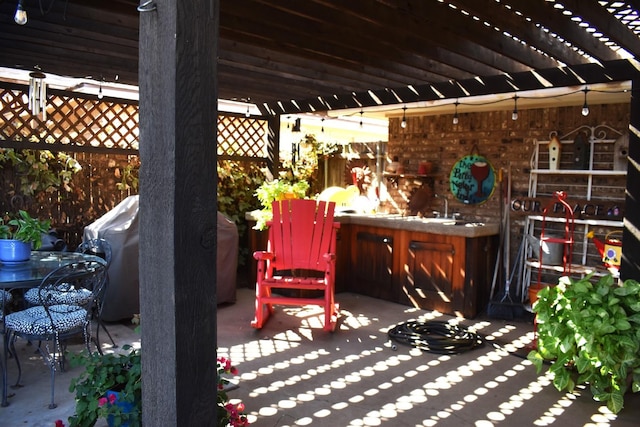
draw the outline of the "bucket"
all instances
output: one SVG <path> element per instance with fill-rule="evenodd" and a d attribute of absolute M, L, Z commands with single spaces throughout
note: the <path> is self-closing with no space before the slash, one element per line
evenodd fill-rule
<path fill-rule="evenodd" d="M 532 248 L 532 254 L 534 258 L 540 261 L 540 252 L 542 252 L 542 263 L 548 265 L 563 265 L 564 248 L 565 244 L 557 242 L 541 241 L 540 238 L 530 235 L 526 235 L 527 238 Z M 562 238 L 562 236 L 552 235 L 546 235 L 546 237 L 557 238 Z"/>

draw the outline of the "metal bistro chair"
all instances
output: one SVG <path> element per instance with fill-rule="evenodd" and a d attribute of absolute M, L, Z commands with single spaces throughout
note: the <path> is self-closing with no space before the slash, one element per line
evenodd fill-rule
<path fill-rule="evenodd" d="M 108 270 L 112 259 L 112 246 L 105 238 L 96 238 L 94 239 L 89 239 L 84 241 L 77 247 L 76 252 L 94 255 L 101 257 L 106 261 L 107 274 L 106 279 L 106 283 L 101 293 L 98 297 L 96 305 L 93 307 L 95 316 L 97 319 L 98 325 L 96 329 L 96 345 L 98 350 L 102 355 L 102 351 L 99 338 L 100 328 L 102 328 L 109 338 L 114 348 L 118 347 L 103 321 L 102 316 L 102 312 L 105 296 L 109 282 Z"/>
<path fill-rule="evenodd" d="M 14 356 L 18 369 L 17 387 L 20 383 L 22 371 L 18 355 L 15 349 L 15 341 L 19 337 L 32 342 L 39 341 L 38 351 L 49 364 L 51 373 L 51 399 L 49 408 L 56 408 L 54 397 L 56 364 L 64 370 L 64 355 L 67 339 L 82 334 L 88 351 L 90 351 L 90 331 L 91 309 L 106 283 L 106 264 L 100 261 L 82 261 L 68 264 L 53 270 L 42 280 L 38 288 L 39 305 L 8 314 L 4 317 L 5 329 L 5 348 Z M 75 294 L 79 290 L 87 290 L 91 296 L 84 306 L 60 302 L 65 300 L 65 293 Z M 54 346 L 50 349 L 48 342 Z"/>
<path fill-rule="evenodd" d="M 281 202 L 277 201 L 272 204 L 273 220 L 269 222 L 269 238 L 267 251 L 258 251 L 253 254 L 258 263 L 256 290 L 255 317 L 252 323 L 253 328 L 261 328 L 273 310 L 273 304 L 292 305 L 318 305 L 324 307 L 324 330 L 333 331 L 336 326 L 339 308 L 334 298 L 335 286 L 336 236 L 340 223 L 334 221 L 335 203 L 311 200 L 286 200 Z M 302 291 L 323 291 L 323 298 L 310 298 L 300 294 L 300 297 L 276 295 L 271 290 L 279 288 Z"/>
<path fill-rule="evenodd" d="M 112 249 L 110 244 L 104 239 L 90 239 L 80 244 L 76 250 L 76 252 L 98 256 L 104 259 L 108 271 L 112 256 Z M 61 294 L 51 290 L 50 298 L 55 298 L 55 302 L 68 304 L 85 305 L 90 298 L 92 298 L 92 293 L 85 289 L 78 289 L 74 291 L 66 291 Z M 104 324 L 102 320 L 101 314 L 104 297 L 108 283 L 108 274 L 107 281 L 100 296 L 99 294 L 96 303 L 92 308 L 92 314 L 97 320 L 98 325 L 96 329 L 95 342 L 99 352 L 102 353 L 99 337 L 100 327 L 105 331 L 112 343 L 113 347 L 117 347 L 114 340 Z M 40 305 L 39 291 L 36 287 L 25 292 L 24 299 L 30 306 Z"/>
<path fill-rule="evenodd" d="M 0 289 L 0 336 L 2 336 L 2 344 L 5 345 L 5 340 L 4 313 L 8 313 L 7 307 L 13 300 L 12 294 L 10 292 Z M 5 407 L 7 404 L 7 381 L 5 365 L 6 363 L 5 357 L 7 352 L 6 353 L 6 347 L 0 354 L 0 375 L 2 375 L 1 383 L 2 387 L 1 394 L 2 399 L 0 405 Z"/>

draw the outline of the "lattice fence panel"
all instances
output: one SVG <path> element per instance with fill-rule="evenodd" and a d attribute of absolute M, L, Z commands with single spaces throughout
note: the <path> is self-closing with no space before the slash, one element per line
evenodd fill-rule
<path fill-rule="evenodd" d="M 267 145 L 268 125 L 266 120 L 236 116 L 224 115 L 219 115 L 218 120 L 218 143 L 217 152 L 219 156 L 240 157 L 252 157 L 263 158 L 267 157 L 267 153 L 266 149 Z"/>
<path fill-rule="evenodd" d="M 46 119 L 41 116 L 33 116 L 28 107 L 28 96 L 22 86 L 16 87 L 0 87 L 0 140 L 24 141 L 54 143 L 73 146 L 137 151 L 139 146 L 138 105 L 133 101 L 81 98 L 59 91 L 50 91 L 47 96 Z"/>

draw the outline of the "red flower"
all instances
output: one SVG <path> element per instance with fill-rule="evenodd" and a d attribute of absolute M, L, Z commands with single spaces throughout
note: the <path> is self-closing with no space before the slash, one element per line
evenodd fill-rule
<path fill-rule="evenodd" d="M 65 427 L 65 426 L 62 420 L 56 420 L 55 423 L 55 427 Z"/>
<path fill-rule="evenodd" d="M 115 394 L 111 394 L 108 396 L 109 402 L 109 403 L 113 405 L 116 402 L 117 398 Z"/>
<path fill-rule="evenodd" d="M 98 406 L 101 407 L 108 403 L 107 398 L 103 397 L 102 397 L 98 399 Z"/>

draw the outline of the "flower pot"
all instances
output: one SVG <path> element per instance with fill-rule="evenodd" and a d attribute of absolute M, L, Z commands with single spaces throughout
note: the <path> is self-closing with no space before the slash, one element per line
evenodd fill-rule
<path fill-rule="evenodd" d="M 0 239 L 0 262 L 7 263 L 16 263 L 28 261 L 31 253 L 31 243 L 10 239 Z"/>
<path fill-rule="evenodd" d="M 121 402 L 119 398 L 121 393 L 109 390 L 106 392 L 106 396 L 109 401 L 111 401 L 111 395 L 115 396 L 115 403 L 120 409 L 122 413 L 131 413 L 133 409 L 133 404 L 129 402 Z M 107 417 L 107 423 L 109 427 L 114 427 L 116 426 L 115 422 L 115 418 L 112 414 Z M 121 427 L 129 427 L 129 422 L 124 422 L 118 425 Z"/>
<path fill-rule="evenodd" d="M 530 304 L 533 305 L 535 301 L 537 301 L 538 297 L 537 295 L 540 290 L 547 286 L 549 286 L 545 284 L 533 283 L 529 285 L 528 292 L 528 293 Z"/>

